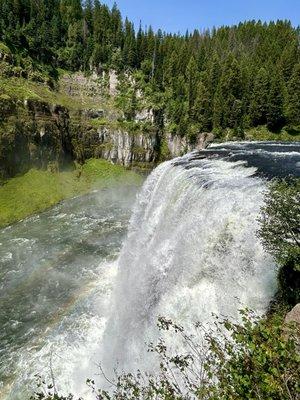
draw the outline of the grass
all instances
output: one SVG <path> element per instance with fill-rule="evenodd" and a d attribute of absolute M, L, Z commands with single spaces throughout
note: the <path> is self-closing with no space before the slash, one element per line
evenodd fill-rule
<path fill-rule="evenodd" d="M 28 98 L 42 99 L 35 91 L 35 87 L 38 85 L 21 78 L 15 78 L 13 77 L 9 78 L 5 78 L 0 76 L 0 94 L 8 96 L 13 99 L 24 100 Z"/>
<path fill-rule="evenodd" d="M 5 54 L 11 54 L 11 52 L 9 48 L 2 42 L 0 42 L 0 52 L 3 52 Z"/>
<path fill-rule="evenodd" d="M 82 87 L 77 88 L 78 92 L 73 95 L 69 95 L 69 87 L 68 83 L 64 81 L 63 77 L 68 77 L 72 83 L 72 74 L 60 69 L 59 74 L 60 79 L 56 88 L 52 89 L 45 84 L 36 82 L 19 77 L 11 77 L 7 78 L 0 75 L 0 98 L 10 99 L 14 103 L 20 106 L 27 99 L 31 99 L 45 102 L 51 105 L 60 105 L 67 108 L 73 121 L 80 123 L 84 120 L 79 111 L 90 109 L 102 109 L 107 114 L 113 113 L 119 116 L 119 112 L 115 108 L 112 100 L 104 97 L 86 93 Z M 110 126 L 111 122 L 105 118 L 99 118 L 97 119 L 87 119 L 88 124 L 95 129 L 103 126 Z M 19 114 L 22 107 L 18 107 Z"/>
<path fill-rule="evenodd" d="M 296 142 L 300 141 L 300 127 L 294 127 L 294 128 L 286 126 L 277 132 L 273 132 L 268 129 L 266 125 L 262 125 L 256 127 L 245 129 L 243 133 L 245 135 L 242 137 L 238 137 L 233 129 L 227 128 L 223 132 L 219 134 L 215 132 L 217 136 L 215 140 L 217 142 L 232 140 L 238 140 L 261 141 L 296 141 Z"/>
<path fill-rule="evenodd" d="M 107 126 L 109 125 L 109 121 L 105 118 L 101 117 L 103 118 L 99 118 L 93 119 L 89 121 L 90 125 L 94 128 L 98 128 L 100 127 Z"/>
<path fill-rule="evenodd" d="M 127 170 L 122 166 L 114 165 L 107 161 L 99 159 L 90 159 L 83 165 L 73 170 L 56 173 L 52 173 L 47 171 L 32 169 L 23 175 L 8 180 L 0 189 L 0 228 L 18 221 L 26 217 L 42 211 L 52 206 L 65 199 L 81 194 L 89 192 L 93 189 L 113 186 L 122 184 L 129 185 L 135 185 L 140 183 L 142 179 L 138 174 Z"/>
<path fill-rule="evenodd" d="M 0 76 L 0 94 L 5 94 L 15 100 L 24 100 L 29 98 L 44 101 L 50 104 L 58 104 L 66 107 L 71 111 L 76 111 L 80 109 L 91 108 L 98 108 L 103 106 L 101 99 L 96 99 L 86 96 L 82 96 L 72 97 L 65 92 L 63 87 L 57 90 L 52 90 L 44 84 L 33 82 L 27 79 L 16 77 L 7 78 Z"/>
<path fill-rule="evenodd" d="M 286 128 L 283 128 L 280 132 L 276 133 L 270 132 L 267 128 L 266 126 L 258 126 L 258 127 L 250 129 L 245 131 L 245 139 L 250 140 L 256 140 L 261 141 L 259 140 L 265 141 L 263 140 L 276 141 L 300 141 L 300 130 L 298 131 L 293 131 L 293 133 Z"/>

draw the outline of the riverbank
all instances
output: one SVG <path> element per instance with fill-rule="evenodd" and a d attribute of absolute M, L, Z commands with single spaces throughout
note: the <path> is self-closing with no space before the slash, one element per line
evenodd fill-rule
<path fill-rule="evenodd" d="M 299 129 L 289 129 L 288 127 L 284 127 L 276 133 L 272 132 L 268 129 L 266 125 L 262 125 L 253 128 L 245 129 L 244 134 L 244 139 L 250 141 L 272 141 L 295 142 L 300 142 L 300 133 Z M 234 134 L 231 135 L 234 137 Z"/>
<path fill-rule="evenodd" d="M 83 194 L 95 189 L 117 185 L 136 185 L 140 183 L 142 179 L 140 175 L 135 172 L 130 171 L 119 165 L 115 165 L 107 161 L 100 159 L 90 159 L 84 165 L 60 172 L 53 172 L 36 169 L 32 169 L 20 176 L 9 179 L 4 185 L 0 187 L 0 227 L 4 227 L 20 220 L 26 217 L 45 210 L 63 200 L 78 195 Z"/>

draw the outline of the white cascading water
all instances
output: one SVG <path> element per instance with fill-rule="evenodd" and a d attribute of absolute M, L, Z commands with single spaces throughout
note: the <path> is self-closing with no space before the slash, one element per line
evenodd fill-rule
<path fill-rule="evenodd" d="M 212 313 L 238 318 L 238 309 L 248 305 L 260 314 L 265 311 L 276 289 L 276 274 L 274 260 L 264 251 L 256 233 L 258 226 L 257 218 L 262 204 L 265 181 L 255 175 L 256 169 L 246 167 L 242 161 L 230 162 L 217 159 L 192 159 L 191 155 L 163 163 L 148 177 L 138 198 L 131 221 L 128 236 L 119 258 L 118 271 L 110 312 L 100 351 L 96 358 L 101 359 L 105 370 L 110 371 L 118 365 L 119 370 L 132 371 L 138 369 L 151 370 L 155 367 L 146 352 L 148 343 L 157 338 L 156 320 L 160 314 L 186 326 L 196 321 L 209 324 L 212 319 Z"/>

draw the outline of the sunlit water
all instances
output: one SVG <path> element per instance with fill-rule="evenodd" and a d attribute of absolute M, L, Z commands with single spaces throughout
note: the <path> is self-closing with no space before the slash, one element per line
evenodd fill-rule
<path fill-rule="evenodd" d="M 85 378 L 97 378 L 99 361 L 109 374 L 116 365 L 127 371 L 137 369 L 155 370 L 155 360 L 147 356 L 145 342 L 155 341 L 158 336 L 155 323 L 159 315 L 170 317 L 186 326 L 198 320 L 205 324 L 211 324 L 213 313 L 230 316 L 237 319 L 237 308 L 248 305 L 260 313 L 264 312 L 276 290 L 276 267 L 271 257 L 264 251 L 256 234 L 258 226 L 257 219 L 263 200 L 267 179 L 276 176 L 299 175 L 300 159 L 300 145 L 267 143 L 229 143 L 213 146 L 203 152 L 195 152 L 160 165 L 147 179 L 137 198 L 129 224 L 129 220 L 135 197 L 134 190 L 100 191 L 68 201 L 41 215 L 33 217 L 0 232 L 0 268 L 1 346 L 0 361 L 3 399 L 24 399 L 34 386 L 34 374 L 39 373 L 51 381 L 51 369 L 58 387 L 79 394 L 86 394 Z M 170 345 L 176 347 L 176 338 L 171 338 Z"/>

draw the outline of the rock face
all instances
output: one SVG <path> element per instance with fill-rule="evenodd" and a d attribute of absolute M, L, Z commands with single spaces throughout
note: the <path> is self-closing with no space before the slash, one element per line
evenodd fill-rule
<path fill-rule="evenodd" d="M 182 155 L 190 151 L 190 147 L 185 137 L 182 137 L 178 135 L 167 134 L 166 139 L 168 148 L 171 156 L 173 157 L 177 157 Z"/>
<path fill-rule="evenodd" d="M 92 119 L 103 118 L 104 116 L 104 110 L 102 109 L 88 109 L 83 111 L 83 115 L 88 118 Z"/>
<path fill-rule="evenodd" d="M 300 353 L 300 303 L 298 303 L 286 316 L 284 322 L 284 335 L 286 338 L 293 337 L 296 343 L 296 347 L 299 353 Z M 289 326 L 286 325 L 288 324 L 292 324 L 292 328 L 291 330 Z"/>
<path fill-rule="evenodd" d="M 94 97 L 98 97 L 102 95 L 104 90 L 101 84 L 101 80 L 98 74 L 95 72 L 88 77 L 79 72 L 71 75 L 64 75 L 60 81 L 60 85 L 64 90 L 66 94 L 71 97 L 80 97 L 84 96 L 92 98 Z"/>
<path fill-rule="evenodd" d="M 214 135 L 211 133 L 200 133 L 193 144 L 189 143 L 186 137 L 182 137 L 178 135 L 167 134 L 166 138 L 168 147 L 171 157 L 177 157 L 194 150 L 199 150 L 203 149 L 210 143 L 214 140 Z"/>
<path fill-rule="evenodd" d="M 194 145 L 189 144 L 186 138 L 169 135 L 163 137 L 155 128 L 150 128 L 146 131 L 130 132 L 117 127 L 117 124 L 108 124 L 97 128 L 92 121 L 104 117 L 104 109 L 91 109 L 80 111 L 71 117 L 67 108 L 59 105 L 51 105 L 46 102 L 35 99 L 26 99 L 23 104 L 15 103 L 8 97 L 0 96 L 0 181 L 24 172 L 33 167 L 48 169 L 52 171 L 58 170 L 65 164 L 73 160 L 81 163 L 90 157 L 103 158 L 127 166 L 137 163 L 155 163 L 162 159 L 161 150 L 162 141 L 167 144 L 168 152 L 167 157 L 172 158 L 183 154 L 196 148 L 204 148 L 208 140 L 212 139 L 211 134 L 200 134 Z"/>
<path fill-rule="evenodd" d="M 110 70 L 109 73 L 109 92 L 110 96 L 115 96 L 117 93 L 118 77 L 116 71 L 112 70 Z"/>
<path fill-rule="evenodd" d="M 155 162 L 157 158 L 157 154 L 156 150 L 158 142 L 157 133 L 153 131 L 146 134 L 142 133 L 130 133 L 120 130 L 112 131 L 106 128 L 98 129 L 99 140 L 102 147 L 99 156 L 108 160 L 128 166 L 135 162 L 139 162 L 148 163 Z"/>
<path fill-rule="evenodd" d="M 30 167 L 58 169 L 60 165 L 69 160 L 71 156 L 70 150 L 68 115 L 68 110 L 61 106 L 51 106 L 47 103 L 31 99 L 26 101 L 23 108 L 12 107 L 9 113 L 5 114 L 2 123 L 0 133 L 0 178 L 4 179 L 27 171 Z"/>
<path fill-rule="evenodd" d="M 300 326 L 300 303 L 299 303 L 286 315 L 285 319 L 285 323 L 289 323 L 294 322 L 298 324 L 299 324 L 299 328 Z"/>
<path fill-rule="evenodd" d="M 72 160 L 83 162 L 90 157 L 104 158 L 113 162 L 128 166 L 134 163 L 153 163 L 157 161 L 159 156 L 158 149 L 159 138 L 157 132 L 153 131 L 145 133 L 133 133 L 117 128 L 104 127 L 96 128 L 90 123 L 93 119 L 103 115 L 103 110 L 90 110 L 86 113 L 80 113 L 75 117 L 70 117 L 68 109 L 58 105 L 52 106 L 45 102 L 33 99 L 26 100 L 22 106 L 14 104 L 10 99 L 2 98 L 0 102 L 1 109 L 0 142 L 0 179 L 5 179 L 25 172 L 32 167 L 56 170 Z"/>
<path fill-rule="evenodd" d="M 179 156 L 194 149 L 203 149 L 211 138 L 211 134 L 199 134 L 194 143 L 189 143 L 187 138 L 162 132 L 153 126 L 163 126 L 163 115 L 150 108 L 139 109 L 136 113 L 133 124 L 124 124 L 117 122 L 124 118 L 123 113 L 115 107 L 107 107 L 105 100 L 108 95 L 115 96 L 118 91 L 118 77 L 115 70 L 93 72 L 89 77 L 80 72 L 72 74 L 66 74 L 61 77 L 59 83 L 61 92 L 69 99 L 70 109 L 59 105 L 52 105 L 39 99 L 36 95 L 23 101 L 0 93 L 0 181 L 26 171 L 32 167 L 58 170 L 65 164 L 73 160 L 82 163 L 89 158 L 103 158 L 127 166 L 137 163 L 152 163 Z M 11 56 L 8 49 L 0 44 L 0 73 L 2 64 L 8 65 Z M 136 94 L 142 98 L 141 91 Z M 128 75 L 128 79 L 132 81 L 132 76 Z M 72 105 L 72 98 L 77 105 Z M 104 99 L 103 103 L 103 107 L 100 99 Z"/>
<path fill-rule="evenodd" d="M 155 131 L 146 133 L 132 133 L 119 129 L 115 129 L 106 127 L 102 127 L 97 129 L 89 129 L 78 126 L 78 131 L 72 139 L 72 144 L 75 157 L 74 158 L 81 161 L 92 157 L 103 158 L 125 166 L 129 166 L 134 163 L 154 163 L 158 158 L 157 146 L 159 138 Z"/>
<path fill-rule="evenodd" d="M 154 114 L 152 109 L 144 109 L 136 113 L 135 118 L 135 120 L 136 122 L 147 121 L 151 123 L 154 123 Z"/>

